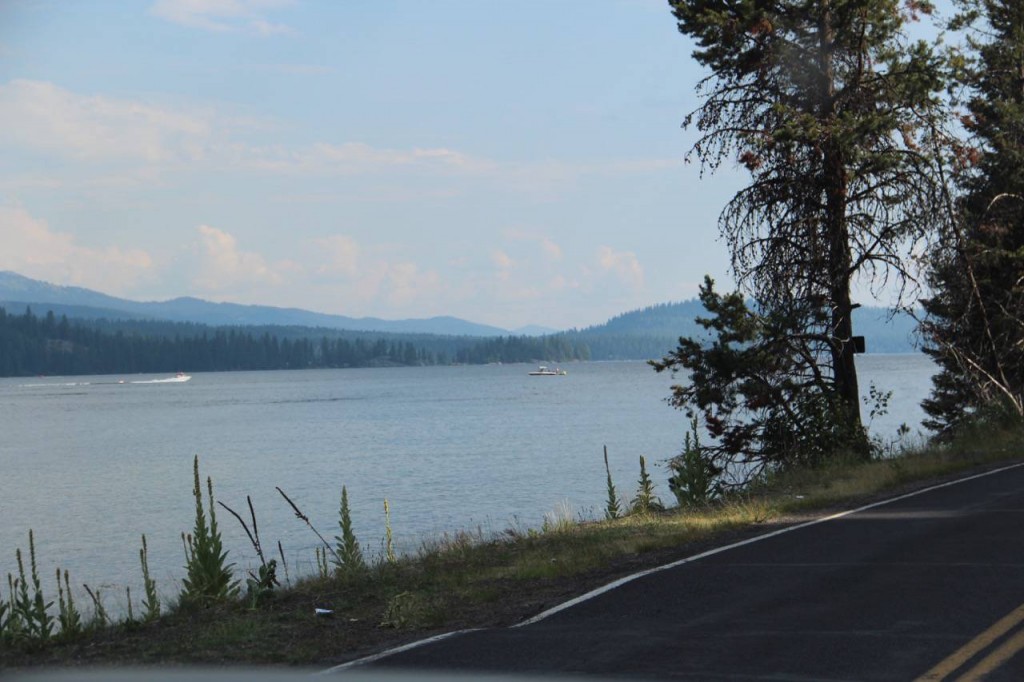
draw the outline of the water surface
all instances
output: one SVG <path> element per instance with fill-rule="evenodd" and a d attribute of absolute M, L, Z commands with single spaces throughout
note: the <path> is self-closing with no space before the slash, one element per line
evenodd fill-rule
<path fill-rule="evenodd" d="M 631 497 L 638 475 L 638 456 L 646 455 L 660 495 L 669 498 L 662 462 L 678 452 L 686 427 L 685 417 L 664 402 L 673 380 L 638 362 L 570 364 L 565 377 L 530 377 L 526 365 L 290 371 L 196 374 L 188 384 L 136 383 L 156 376 L 0 379 L 0 518 L 0 576 L 15 569 L 14 547 L 27 548 L 27 529 L 34 529 L 44 583 L 49 590 L 55 564 L 71 570 L 73 583 L 102 587 L 114 610 L 123 602 L 124 584 L 142 595 L 138 553 L 142 533 L 148 536 L 151 568 L 166 596 L 176 594 L 184 565 L 180 534 L 193 525 L 192 457 L 198 453 L 203 476 L 213 476 L 216 497 L 242 513 L 251 494 L 265 548 L 281 541 L 292 572 L 310 571 L 316 538 L 291 512 L 274 488 L 280 485 L 328 539 L 335 535 L 341 485 L 347 486 L 357 535 L 369 556 L 380 552 L 384 533 L 383 500 L 388 498 L 397 550 L 414 551 L 423 540 L 464 529 L 493 533 L 509 527 L 536 527 L 555 509 L 569 507 L 579 517 L 600 516 L 606 495 L 602 448 L 608 446 L 613 476 L 622 497 Z M 919 429 L 921 401 L 935 367 L 921 355 L 868 355 L 857 358 L 864 394 L 872 382 L 894 393 L 889 414 L 875 421 L 872 431 L 890 438 L 902 422 Z M 232 516 L 219 509 L 218 519 L 232 559 L 245 568 L 254 562 L 247 538 Z"/>

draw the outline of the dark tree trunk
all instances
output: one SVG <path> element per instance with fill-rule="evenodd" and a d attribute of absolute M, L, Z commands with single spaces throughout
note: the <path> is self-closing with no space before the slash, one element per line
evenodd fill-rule
<path fill-rule="evenodd" d="M 831 339 L 830 348 L 836 392 L 846 409 L 851 430 L 857 432 L 861 430 L 859 389 L 854 356 L 852 313 L 853 308 L 850 291 L 850 281 L 852 270 L 849 233 L 847 224 L 848 186 L 844 154 L 840 143 L 831 135 L 825 143 L 822 156 L 825 202 L 825 229 L 828 244 L 827 265 L 831 325 L 830 334 Z M 821 106 L 820 117 L 832 131 L 836 129 L 837 111 L 833 49 L 835 32 L 829 0 L 824 0 L 819 29 L 819 51 L 821 82 Z"/>

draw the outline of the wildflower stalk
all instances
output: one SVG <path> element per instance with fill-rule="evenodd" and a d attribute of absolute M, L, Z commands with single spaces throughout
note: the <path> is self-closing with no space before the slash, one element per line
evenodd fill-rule
<path fill-rule="evenodd" d="M 155 582 L 151 577 L 148 562 L 148 549 L 145 535 L 143 533 L 142 538 L 142 547 L 139 553 L 144 582 L 145 598 L 142 605 L 145 609 L 144 621 L 152 621 L 159 617 L 161 610 L 161 605 Z"/>
<path fill-rule="evenodd" d="M 313 549 L 315 549 L 316 565 L 321 578 L 326 579 L 329 575 L 329 564 L 327 558 L 327 553 L 325 549 L 318 546 Z"/>
<path fill-rule="evenodd" d="M 45 601 L 38 572 L 34 542 L 34 535 L 31 529 L 29 534 L 31 575 L 33 584 L 32 616 L 34 636 L 43 641 L 48 640 L 53 632 L 54 621 L 48 612 L 53 603 Z"/>
<path fill-rule="evenodd" d="M 280 539 L 277 544 L 279 550 L 279 554 L 281 558 L 283 568 L 285 573 L 286 582 L 290 587 L 290 578 L 287 564 L 283 550 L 282 543 L 281 545 Z"/>
<path fill-rule="evenodd" d="M 90 597 L 93 603 L 94 611 L 91 627 L 95 629 L 108 626 L 109 624 L 109 618 L 101 600 L 101 593 L 98 588 L 95 593 L 86 583 L 82 585 Z"/>
<path fill-rule="evenodd" d="M 334 538 L 336 542 L 335 557 L 336 571 L 349 573 L 361 571 L 365 566 L 365 562 L 357 539 L 353 530 L 347 492 L 347 488 L 343 485 L 341 493 L 341 500 L 339 514 L 339 528 L 342 534 Z"/>
<path fill-rule="evenodd" d="M 127 610 L 127 615 L 126 624 L 131 624 L 135 623 L 132 600 L 131 595 L 130 586 L 126 586 Z"/>
<path fill-rule="evenodd" d="M 316 535 L 323 544 L 327 551 L 334 553 L 334 549 L 315 528 L 312 524 L 309 519 L 285 493 L 280 487 L 275 487 L 279 493 L 291 507 L 296 517 L 303 521 Z"/>
<path fill-rule="evenodd" d="M 385 524 L 385 557 L 388 562 L 393 564 L 397 561 L 393 546 L 393 540 L 392 529 L 390 519 L 390 508 L 388 500 L 385 497 L 384 502 Z"/>
<path fill-rule="evenodd" d="M 186 539 L 186 564 L 187 576 L 183 581 L 182 602 L 208 606 L 215 602 L 227 600 L 237 595 L 239 589 L 238 582 L 233 579 L 232 564 L 227 564 L 227 553 L 224 549 L 216 518 L 212 482 L 212 478 L 207 478 L 209 517 L 208 523 L 204 508 L 199 473 L 198 456 L 194 456 L 194 494 L 196 505 L 194 532 Z"/>
<path fill-rule="evenodd" d="M 663 509 L 661 502 L 654 494 L 653 482 L 646 468 L 645 457 L 641 455 L 639 459 L 640 461 L 640 478 L 638 482 L 638 488 L 636 496 L 632 502 L 632 512 L 637 513 L 644 514 Z"/>
<path fill-rule="evenodd" d="M 62 575 L 61 570 L 57 567 L 56 574 L 59 598 L 59 622 L 61 629 L 61 635 L 66 638 L 71 638 L 81 633 L 82 627 L 81 615 L 74 602 L 69 579 L 69 571 L 63 570 L 63 586 L 61 581 Z"/>
<path fill-rule="evenodd" d="M 621 517 L 621 504 L 617 496 L 615 487 L 611 476 L 608 458 L 607 446 L 604 446 L 604 461 L 606 469 L 607 485 L 607 500 L 605 514 L 606 519 L 611 520 Z"/>

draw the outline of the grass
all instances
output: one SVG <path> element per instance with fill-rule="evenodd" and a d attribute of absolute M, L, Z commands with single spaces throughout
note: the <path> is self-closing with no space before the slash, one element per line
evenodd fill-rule
<path fill-rule="evenodd" d="M 987 465 L 1021 457 L 1022 435 L 1012 431 L 988 434 L 939 449 L 915 448 L 897 457 L 866 463 L 835 461 L 825 468 L 778 475 L 745 493 L 708 507 L 637 514 L 600 521 L 576 522 L 566 504 L 551 513 L 542 530 L 514 529 L 490 538 L 480 531 L 455 533 L 424 543 L 415 555 L 379 559 L 356 571 L 339 571 L 295 581 L 289 589 L 279 589 L 256 610 L 241 598 L 205 607 L 185 601 L 152 620 L 89 630 L 74 638 L 52 637 L 44 646 L 0 638 L 0 669 L 38 666 L 182 664 L 274 664 L 324 667 L 443 631 L 462 628 L 510 625 L 619 577 L 798 520 L 820 510 L 838 508 Z M 317 608 L 331 613 L 317 616 Z"/>

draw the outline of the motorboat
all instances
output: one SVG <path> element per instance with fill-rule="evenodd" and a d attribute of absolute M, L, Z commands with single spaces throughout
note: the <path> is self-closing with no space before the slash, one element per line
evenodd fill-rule
<path fill-rule="evenodd" d="M 546 366 L 542 365 L 535 371 L 527 373 L 531 376 L 566 376 L 568 371 L 558 368 L 551 369 Z"/>
<path fill-rule="evenodd" d="M 129 382 L 133 384 L 154 384 L 177 383 L 183 383 L 191 380 L 192 376 L 179 371 L 175 376 L 166 378 L 134 381 Z"/>

